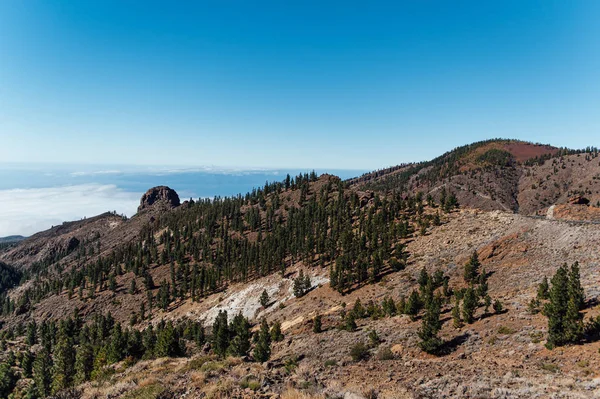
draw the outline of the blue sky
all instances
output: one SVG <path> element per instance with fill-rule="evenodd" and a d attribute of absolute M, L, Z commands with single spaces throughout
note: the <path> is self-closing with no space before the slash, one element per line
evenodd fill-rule
<path fill-rule="evenodd" d="M 5 0 L 0 3 L 0 162 L 96 164 L 213 165 L 246 167 L 374 169 L 403 162 L 429 159 L 458 145 L 494 137 L 518 138 L 573 147 L 598 144 L 600 93 L 600 1 L 396 1 L 392 2 L 256 1 L 175 2 L 131 1 L 40 1 Z"/>

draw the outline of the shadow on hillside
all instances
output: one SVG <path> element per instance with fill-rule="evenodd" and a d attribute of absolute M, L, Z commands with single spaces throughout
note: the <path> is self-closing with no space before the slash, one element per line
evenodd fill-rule
<path fill-rule="evenodd" d="M 467 333 L 462 333 L 464 334 L 459 335 L 444 343 L 440 350 L 440 354 L 441 356 L 448 355 L 455 351 L 460 345 L 467 341 L 467 340 L 469 336 Z"/>
<path fill-rule="evenodd" d="M 598 299 L 599 298 L 591 298 L 586 301 L 585 302 L 582 310 L 589 309 L 596 307 L 600 302 Z"/>

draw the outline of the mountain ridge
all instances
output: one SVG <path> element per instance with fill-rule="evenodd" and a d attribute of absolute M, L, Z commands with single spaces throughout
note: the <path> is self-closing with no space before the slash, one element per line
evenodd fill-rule
<path fill-rule="evenodd" d="M 551 352 L 543 346 L 546 327 L 544 316 L 527 310 L 543 275 L 549 278 L 562 263 L 579 263 L 588 303 L 584 316 L 591 321 L 599 312 L 593 305 L 600 295 L 594 283 L 599 263 L 593 249 L 600 245 L 600 221 L 600 159 L 594 147 L 579 151 L 509 140 L 492 140 L 464 146 L 424 163 L 398 166 L 344 181 L 333 175 L 300 174 L 230 198 L 171 201 L 177 193 L 165 187 L 152 188 L 140 201 L 140 212 L 130 219 L 111 213 L 57 226 L 0 251 L 0 261 L 9 264 L 6 293 L 2 295 L 2 332 L 21 355 L 26 351 L 41 357 L 38 346 L 27 347 L 24 332 L 34 319 L 39 326 L 63 322 L 69 314 L 91 327 L 108 317 L 129 335 L 147 334 L 150 326 L 163 333 L 172 322 L 185 345 L 162 361 L 158 349 L 148 349 L 99 365 L 97 372 L 112 370 L 106 380 L 83 381 L 77 388 L 81 398 L 143 395 L 145 385 L 167 395 L 230 397 L 315 397 L 353 395 L 360 397 L 432 397 L 442 392 L 446 397 L 493 396 L 499 390 L 518 398 L 548 392 L 546 368 L 559 368 L 562 380 L 550 377 L 557 388 L 573 387 L 582 394 L 594 383 L 592 370 L 599 365 L 596 341 Z M 391 314 L 389 303 L 405 303 L 414 295 L 424 295 L 423 273 L 436 278 L 436 295 L 467 290 L 462 268 L 475 253 L 479 257 L 493 301 L 503 302 L 504 310 L 486 311 L 481 298 L 474 322 L 457 328 L 451 322 L 452 301 L 443 302 L 441 334 L 446 352 L 439 357 L 423 353 L 418 344 L 424 312 L 409 313 L 403 305 Z M 259 362 L 255 351 L 225 362 L 219 359 L 215 328 L 223 312 L 244 317 L 257 333 L 264 318 L 272 326 L 278 325 L 284 338 L 273 339 L 269 362 Z M 109 351 L 116 333 L 108 332 L 95 351 Z M 198 330 L 206 327 L 206 338 L 191 339 L 184 331 Z M 348 350 L 368 342 L 358 361 Z M 144 367 L 161 374 L 162 382 L 144 373 Z M 36 379 L 23 378 L 24 386 L 36 386 Z M 160 368 L 161 361 L 173 365 L 170 371 Z M 322 333 L 313 325 L 319 316 Z M 52 360 L 59 359 L 51 342 Z M 77 351 L 84 345 L 73 337 Z M 252 372 L 251 381 L 238 377 Z"/>

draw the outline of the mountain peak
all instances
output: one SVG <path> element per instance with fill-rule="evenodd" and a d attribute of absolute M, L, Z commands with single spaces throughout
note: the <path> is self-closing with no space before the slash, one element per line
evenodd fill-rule
<path fill-rule="evenodd" d="M 138 208 L 138 213 L 146 209 L 153 207 L 157 204 L 162 205 L 169 209 L 177 207 L 180 205 L 180 199 L 176 191 L 172 189 L 167 186 L 157 186 L 148 190 L 142 197 L 140 201 L 140 205 Z"/>

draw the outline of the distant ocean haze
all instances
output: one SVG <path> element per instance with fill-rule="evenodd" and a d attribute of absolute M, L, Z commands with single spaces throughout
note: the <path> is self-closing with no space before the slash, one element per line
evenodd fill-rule
<path fill-rule="evenodd" d="M 256 187 L 263 187 L 265 182 L 282 181 L 288 173 L 292 176 L 302 173 L 310 172 L 310 169 L 280 170 L 207 167 L 187 168 L 167 167 L 157 168 L 147 167 L 111 166 L 35 165 L 31 166 L 9 164 L 0 166 L 0 237 L 12 235 L 30 235 L 66 221 L 77 220 L 110 211 L 131 216 L 136 212 L 141 195 L 150 188 L 159 185 L 166 185 L 177 191 L 181 200 L 244 194 Z M 361 170 L 315 170 L 318 174 L 327 173 L 336 175 L 343 179 L 357 176 L 365 172 Z"/>

